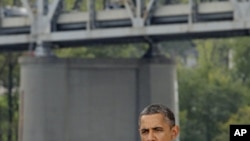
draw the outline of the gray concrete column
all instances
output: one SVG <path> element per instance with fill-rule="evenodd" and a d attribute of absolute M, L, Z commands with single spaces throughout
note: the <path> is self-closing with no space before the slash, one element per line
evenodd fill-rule
<path fill-rule="evenodd" d="M 177 109 L 178 102 L 175 83 L 176 81 L 175 67 L 173 62 L 165 58 L 121 59 L 61 59 L 53 57 L 23 57 L 20 59 L 21 69 L 21 85 L 20 89 L 21 95 L 19 135 L 19 141 L 82 141 L 86 140 L 97 141 L 137 141 L 139 136 L 138 129 L 138 115 L 142 108 L 151 103 L 162 103 L 168 106 L 172 109 Z"/>
<path fill-rule="evenodd" d="M 159 60 L 156 62 L 152 62 L 145 60 L 141 60 L 139 70 L 139 100 L 140 110 L 147 105 L 153 103 L 161 103 L 169 107 L 170 108 L 178 115 L 177 110 L 178 112 L 178 99 L 176 74 L 175 65 L 173 61 L 169 60 L 165 59 L 167 60 Z"/>
<path fill-rule="evenodd" d="M 137 61 L 134 59 L 92 59 L 88 60 L 80 59 L 63 59 L 39 57 L 40 58 L 24 57 L 20 59 L 21 69 L 21 95 L 20 134 L 19 141 L 77 141 L 81 140 L 102 141 L 129 141 L 135 141 L 137 132 L 136 103 L 136 98 L 137 86 L 136 75 Z"/>
<path fill-rule="evenodd" d="M 64 141 L 65 136 L 67 135 L 66 131 L 66 127 L 65 123 L 67 119 L 66 117 L 67 113 L 67 100 L 69 95 L 68 88 L 68 78 L 66 66 L 60 59 L 47 57 L 49 58 L 41 58 L 37 59 L 31 58 L 23 58 L 20 60 L 21 66 L 21 86 L 20 91 L 21 95 L 20 114 L 20 128 L 19 141 Z"/>
<path fill-rule="evenodd" d="M 138 92 L 138 108 L 140 112 L 146 105 L 154 103 L 160 103 L 165 105 L 169 107 L 174 113 L 176 117 L 176 122 L 178 126 L 179 124 L 179 116 L 178 87 L 176 71 L 175 63 L 172 59 L 168 58 L 165 57 L 161 52 L 156 43 L 151 42 L 150 44 L 150 48 L 139 62 L 139 70 L 138 85 L 139 83 Z"/>

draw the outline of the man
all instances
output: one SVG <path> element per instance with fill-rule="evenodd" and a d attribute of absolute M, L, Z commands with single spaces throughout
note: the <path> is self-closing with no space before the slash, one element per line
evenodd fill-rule
<path fill-rule="evenodd" d="M 175 124 L 175 118 L 173 112 L 168 108 L 163 105 L 159 104 L 153 104 L 146 107 L 145 108 L 140 114 L 139 119 L 139 129 L 141 140 L 142 141 L 174 141 L 178 135 L 179 131 L 179 127 Z"/>

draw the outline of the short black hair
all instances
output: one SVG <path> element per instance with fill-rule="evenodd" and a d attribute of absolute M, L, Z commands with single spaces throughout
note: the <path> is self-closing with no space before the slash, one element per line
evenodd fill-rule
<path fill-rule="evenodd" d="M 140 120 L 143 115 L 159 114 L 159 113 L 163 115 L 167 122 L 168 121 L 170 125 L 170 127 L 176 126 L 175 125 L 175 117 L 173 112 L 167 107 L 161 104 L 152 104 L 147 106 L 142 110 L 142 111 L 139 116 L 139 123 L 140 125 Z"/>

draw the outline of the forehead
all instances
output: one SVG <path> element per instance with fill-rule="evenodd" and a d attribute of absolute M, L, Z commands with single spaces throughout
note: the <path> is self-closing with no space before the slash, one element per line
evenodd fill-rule
<path fill-rule="evenodd" d="M 148 128 L 153 127 L 166 125 L 167 123 L 163 115 L 159 113 L 158 114 L 142 115 L 140 119 L 140 127 L 144 128 Z"/>

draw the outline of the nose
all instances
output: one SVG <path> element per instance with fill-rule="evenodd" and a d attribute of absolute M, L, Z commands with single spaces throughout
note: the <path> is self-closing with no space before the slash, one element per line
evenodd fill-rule
<path fill-rule="evenodd" d="M 151 130 L 148 134 L 147 139 L 147 141 L 156 141 L 155 138 L 154 134 Z"/>

